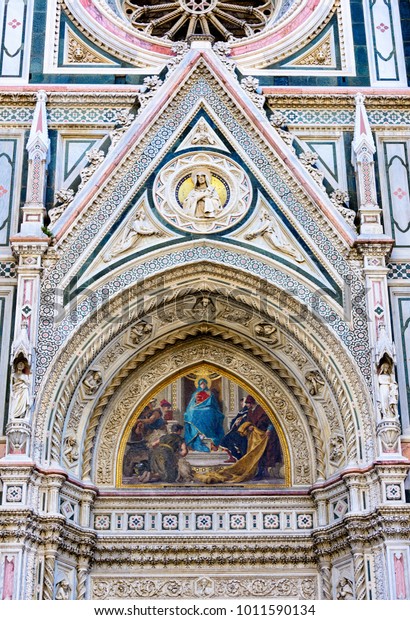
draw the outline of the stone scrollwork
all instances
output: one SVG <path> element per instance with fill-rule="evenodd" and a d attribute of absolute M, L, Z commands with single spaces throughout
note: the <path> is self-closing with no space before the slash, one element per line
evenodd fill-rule
<path fill-rule="evenodd" d="M 182 230 L 199 233 L 206 233 L 217 232 L 227 229 L 239 221 L 246 213 L 251 203 L 252 194 L 251 183 L 246 173 L 233 161 L 226 156 L 203 152 L 195 154 L 180 156 L 172 161 L 161 170 L 154 183 L 154 198 L 158 209 L 162 216 L 171 224 Z"/>
<path fill-rule="evenodd" d="M 50 220 L 50 226 L 54 226 L 58 220 L 65 211 L 74 198 L 74 189 L 61 189 L 56 193 L 55 198 L 55 205 L 48 213 Z"/>
<path fill-rule="evenodd" d="M 131 113 L 125 111 L 121 111 L 116 113 L 115 125 L 114 129 L 110 133 L 110 137 L 111 143 L 109 149 L 109 151 L 113 150 L 121 138 L 130 126 L 135 118 L 135 115 Z"/>
<path fill-rule="evenodd" d="M 331 201 L 339 212 L 344 218 L 351 227 L 355 229 L 354 222 L 356 216 L 356 212 L 352 209 L 345 206 L 349 201 L 349 195 L 345 190 L 337 189 L 331 194 L 330 199 Z"/>
<path fill-rule="evenodd" d="M 313 576 L 295 577 L 275 577 L 262 575 L 253 577 L 243 576 L 226 577 L 222 576 L 207 575 L 198 577 L 193 576 L 145 577 L 92 577 L 92 597 L 99 600 L 124 598 L 129 599 L 158 597 L 163 598 L 174 597 L 193 598 L 227 598 L 238 597 L 261 598 L 292 598 L 304 600 L 314 599 L 318 597 L 317 579 Z"/>
<path fill-rule="evenodd" d="M 235 71 L 236 69 L 236 62 L 230 58 L 231 51 L 231 47 L 229 43 L 219 41 L 221 42 L 214 43 L 213 49 L 214 51 L 228 70 L 236 77 Z"/>
<path fill-rule="evenodd" d="M 294 154 L 295 150 L 293 146 L 294 136 L 291 132 L 283 128 L 286 126 L 286 118 L 282 113 L 278 111 L 271 115 L 270 120 L 271 125 L 275 128 L 277 132 L 285 144 L 291 149 Z"/>
<path fill-rule="evenodd" d="M 178 41 L 172 46 L 172 50 L 175 55 L 167 64 L 168 72 L 167 79 L 171 73 L 175 70 L 189 50 L 189 46 L 186 42 Z"/>
<path fill-rule="evenodd" d="M 143 89 L 137 96 L 138 101 L 140 106 L 138 113 L 140 113 L 149 103 L 158 89 L 162 86 L 163 82 L 158 76 L 149 76 L 144 79 L 143 85 Z"/>
<path fill-rule="evenodd" d="M 251 76 L 249 76 L 241 80 L 240 84 L 246 93 L 259 109 L 263 110 L 265 102 L 265 96 L 259 92 L 260 88 L 258 79 Z"/>
<path fill-rule="evenodd" d="M 299 156 L 299 159 L 303 166 L 307 171 L 316 183 L 322 188 L 324 188 L 323 181 L 324 177 L 324 173 L 318 169 L 317 164 L 319 158 L 318 154 L 310 151 L 306 151 Z"/>
<path fill-rule="evenodd" d="M 80 173 L 81 181 L 78 187 L 79 192 L 85 185 L 103 161 L 104 161 L 105 155 L 104 151 L 100 150 L 97 148 L 93 148 L 88 151 L 86 155 L 89 163 Z"/>

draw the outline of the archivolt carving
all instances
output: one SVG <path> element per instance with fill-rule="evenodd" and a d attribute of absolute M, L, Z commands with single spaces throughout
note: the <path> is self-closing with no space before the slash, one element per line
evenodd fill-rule
<path fill-rule="evenodd" d="M 95 467 L 97 484 L 114 484 L 114 458 L 127 422 L 137 406 L 146 402 L 151 392 L 164 382 L 164 378 L 169 377 L 199 362 L 211 363 L 237 377 L 246 378 L 247 382 L 273 409 L 290 445 L 294 462 L 298 465 L 292 478 L 296 484 L 308 484 L 312 479 L 312 470 L 310 466 L 307 473 L 302 465 L 308 462 L 312 465 L 306 430 L 297 407 L 287 391 L 283 389 L 277 377 L 262 364 L 250 355 L 229 344 L 216 342 L 205 338 L 200 338 L 171 348 L 153 357 L 150 361 L 140 365 L 127 381 L 123 383 L 106 409 L 104 418 L 97 438 Z"/>
<path fill-rule="evenodd" d="M 101 315 L 81 326 L 62 352 L 52 368 L 45 387 L 37 400 L 40 404 L 36 428 L 37 456 L 40 456 L 40 447 L 43 441 L 46 413 L 51 410 L 53 416 L 52 457 L 58 461 L 61 448 L 61 434 L 65 418 L 75 390 L 96 357 L 103 352 L 104 368 L 108 370 L 106 380 L 110 382 L 110 360 L 115 358 L 107 348 L 107 344 L 112 342 L 119 352 L 129 351 L 130 355 L 145 346 L 139 358 L 118 376 L 114 381 L 121 381 L 139 362 L 153 354 L 156 350 L 178 340 L 188 321 L 162 326 L 162 330 L 172 330 L 165 339 L 162 332 L 162 340 L 146 338 L 140 345 L 122 344 L 117 337 L 138 319 L 153 315 L 159 303 L 163 313 L 164 304 L 188 297 L 192 308 L 193 294 L 222 295 L 224 310 L 228 300 L 230 307 L 245 310 L 256 318 L 247 325 L 228 323 L 231 331 L 227 337 L 234 342 L 244 342 L 244 333 L 247 340 L 246 348 L 254 349 L 260 358 L 274 365 L 276 357 L 287 360 L 286 364 L 296 372 L 299 367 L 301 371 L 309 358 L 309 366 L 318 367 L 332 394 L 343 424 L 348 461 L 357 460 L 357 433 L 353 415 L 354 407 L 358 411 L 357 416 L 363 426 L 364 453 L 369 458 L 374 448 L 372 421 L 368 420 L 369 402 L 365 386 L 351 359 L 340 343 L 314 315 L 304 312 L 304 325 L 291 320 L 291 316 L 302 312 L 302 307 L 297 301 L 270 285 L 263 284 L 263 300 L 255 291 L 261 291 L 261 283 L 255 276 L 205 263 L 201 265 L 202 281 L 197 280 L 197 264 L 179 268 L 162 276 L 149 279 L 131 290 L 123 291 L 110 304 L 110 311 L 120 318 L 124 313 L 124 322 L 107 323 L 109 318 Z M 275 345 L 275 358 L 272 353 L 272 345 L 255 338 L 254 326 L 262 321 L 274 323 L 280 332 L 282 340 L 280 345 Z M 84 475 L 90 470 L 85 454 Z M 332 352 L 336 367 L 327 354 L 328 350 Z M 162 290 L 161 299 L 151 293 Z M 48 403 L 57 402 L 54 412 Z M 347 393 L 345 384 L 349 385 L 352 398 Z M 229 299 L 230 291 L 235 292 L 234 299 Z M 84 350 L 84 342 L 89 340 L 90 344 Z M 214 321 L 223 323 L 224 319 L 219 317 Z M 284 371 L 278 369 L 277 359 L 276 368 L 279 375 Z M 191 317 L 190 329 L 196 319 Z M 71 364 L 72 370 L 67 375 L 67 369 Z M 281 304 L 276 303 L 279 293 Z M 243 334 L 232 335 L 235 330 Z M 60 377 L 67 377 L 63 384 Z M 317 345 L 318 341 L 322 342 L 322 348 Z M 110 397 L 114 386 L 110 386 Z M 310 336 L 316 334 L 316 341 Z"/>

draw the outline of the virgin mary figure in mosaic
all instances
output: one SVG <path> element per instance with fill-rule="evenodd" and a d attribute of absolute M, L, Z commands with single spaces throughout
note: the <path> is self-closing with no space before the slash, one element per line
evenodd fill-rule
<path fill-rule="evenodd" d="M 200 452 L 208 452 L 216 450 L 225 434 L 223 426 L 224 416 L 221 410 L 217 399 L 210 389 L 208 379 L 200 378 L 197 382 L 197 388 L 193 394 L 189 402 L 184 415 L 185 429 L 185 441 L 188 449 Z"/>

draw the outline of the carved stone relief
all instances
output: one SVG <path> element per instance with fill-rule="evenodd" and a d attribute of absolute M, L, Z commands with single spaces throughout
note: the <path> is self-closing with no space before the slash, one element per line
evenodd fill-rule
<path fill-rule="evenodd" d="M 154 197 L 158 210 L 169 223 L 182 230 L 199 233 L 207 233 L 225 230 L 240 220 L 246 213 L 251 203 L 252 191 L 250 180 L 244 171 L 234 162 L 226 156 L 213 153 L 203 152 L 189 155 L 182 155 L 173 160 L 163 168 L 157 177 L 154 184 Z"/>
<path fill-rule="evenodd" d="M 218 598 L 293 598 L 301 600 L 318 599 L 317 577 L 308 575 L 295 577 L 286 576 L 282 577 L 274 577 L 262 575 L 253 577 L 240 575 L 228 576 L 205 575 L 201 576 L 174 576 L 164 577 L 114 577 L 96 576 L 92 577 L 92 598 L 101 600 L 123 598 L 127 599 L 148 598 Z"/>

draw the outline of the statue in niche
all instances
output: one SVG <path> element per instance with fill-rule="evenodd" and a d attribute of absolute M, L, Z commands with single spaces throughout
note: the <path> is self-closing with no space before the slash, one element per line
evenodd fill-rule
<path fill-rule="evenodd" d="M 102 383 L 102 374 L 98 371 L 90 370 L 87 374 L 83 382 L 83 385 L 85 393 L 88 396 L 94 395 L 98 390 Z"/>
<path fill-rule="evenodd" d="M 56 591 L 55 600 L 70 600 L 71 594 L 71 587 L 67 580 L 63 579 L 61 581 L 57 583 L 56 587 Z"/>
<path fill-rule="evenodd" d="M 114 245 L 113 249 L 104 256 L 104 261 L 109 262 L 113 258 L 125 252 L 135 246 L 136 246 L 141 237 L 159 237 L 164 236 L 162 232 L 157 230 L 150 225 L 146 225 L 145 220 L 147 219 L 143 209 L 141 207 L 136 213 L 133 221 L 128 224 L 118 242 Z"/>
<path fill-rule="evenodd" d="M 215 218 L 222 210 L 222 204 L 217 191 L 211 184 L 211 174 L 206 170 L 198 170 L 192 174 L 192 179 L 194 186 L 183 203 L 183 207 L 187 214 L 199 218 Z"/>
<path fill-rule="evenodd" d="M 245 235 L 246 240 L 251 241 L 261 236 L 270 246 L 279 251 L 292 257 L 298 262 L 304 262 L 303 256 L 294 248 L 288 243 L 279 227 L 266 210 L 265 209 L 260 218 L 261 226 L 253 232 Z"/>
<path fill-rule="evenodd" d="M 208 126 L 205 120 L 202 117 L 198 123 L 195 134 L 192 138 L 191 143 L 194 145 L 211 145 L 215 144 L 215 140 L 210 133 Z"/>
<path fill-rule="evenodd" d="M 383 419 L 395 419 L 398 415 L 397 407 L 398 401 L 398 386 L 395 377 L 393 366 L 393 362 L 386 354 L 380 363 L 378 371 L 378 401 L 380 413 Z"/>
<path fill-rule="evenodd" d="M 337 600 L 354 600 L 353 586 L 352 581 L 345 577 L 342 577 L 339 581 L 336 587 L 336 596 Z"/>
<path fill-rule="evenodd" d="M 27 360 L 19 356 L 13 364 L 13 370 L 11 380 L 11 419 L 23 419 L 27 417 L 32 400 L 31 394 L 30 367 Z"/>

